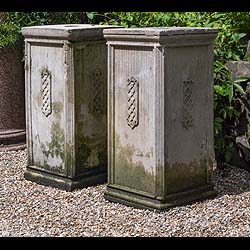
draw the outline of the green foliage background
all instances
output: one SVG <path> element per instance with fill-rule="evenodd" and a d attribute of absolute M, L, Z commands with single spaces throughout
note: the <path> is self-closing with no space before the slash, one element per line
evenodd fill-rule
<path fill-rule="evenodd" d="M 23 39 L 21 35 L 21 28 L 25 26 L 50 24 L 71 23 L 85 23 L 108 24 L 119 25 L 127 27 L 168 26 L 207 27 L 218 28 L 219 32 L 215 41 L 214 52 L 214 125 L 215 155 L 218 163 L 222 164 L 230 161 L 231 154 L 235 147 L 235 138 L 231 129 L 238 121 L 240 111 L 233 96 L 244 93 L 243 84 L 250 79 L 240 79 L 234 82 L 226 66 L 226 62 L 230 60 L 242 60 L 246 51 L 247 42 L 250 38 L 250 12 L 25 12 L 5 12 L 0 19 L 0 48 L 15 46 L 16 42 Z"/>

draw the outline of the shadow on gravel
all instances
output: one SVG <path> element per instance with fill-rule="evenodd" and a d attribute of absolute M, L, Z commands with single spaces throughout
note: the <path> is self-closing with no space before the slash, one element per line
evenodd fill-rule
<path fill-rule="evenodd" d="M 233 195 L 240 194 L 246 192 L 250 192 L 250 172 L 248 172 L 248 171 L 235 166 L 232 166 L 227 164 L 223 169 L 218 169 L 214 170 L 213 176 L 212 180 L 214 185 L 217 192 L 217 197 L 223 195 Z"/>

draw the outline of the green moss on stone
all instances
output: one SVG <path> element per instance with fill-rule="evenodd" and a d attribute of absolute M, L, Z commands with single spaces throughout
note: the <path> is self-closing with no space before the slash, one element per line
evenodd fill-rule
<path fill-rule="evenodd" d="M 48 158 L 49 156 L 53 158 L 56 157 L 60 157 L 63 161 L 64 159 L 64 130 L 60 127 L 60 123 L 58 122 L 52 124 L 50 132 L 51 135 L 50 142 L 45 143 L 47 144 L 41 143 L 41 149 L 45 157 Z"/>
<path fill-rule="evenodd" d="M 154 188 L 155 184 L 154 179 L 154 175 L 147 171 L 146 171 L 144 166 L 141 161 L 133 162 L 133 156 L 136 151 L 135 147 L 132 145 L 121 146 L 120 139 L 118 135 L 116 135 L 115 148 L 116 146 L 115 167 L 115 183 L 120 185 L 129 187 L 138 190 L 151 193 L 154 193 Z"/>
<path fill-rule="evenodd" d="M 56 157 L 60 157 L 63 161 L 64 159 L 64 140 L 65 142 L 64 130 L 60 127 L 60 123 L 58 122 L 53 122 L 50 130 L 51 138 L 50 142 L 47 144 L 48 148 L 48 153 L 52 158 Z"/>
<path fill-rule="evenodd" d="M 52 105 L 52 110 L 57 118 L 60 119 L 61 119 L 61 115 L 63 110 L 63 104 L 60 102 L 54 102 Z"/>
<path fill-rule="evenodd" d="M 166 189 L 168 194 L 184 191 L 201 186 L 206 185 L 207 183 L 207 159 L 203 159 L 199 161 L 192 161 L 188 163 L 182 163 L 166 164 L 165 179 L 166 177 Z"/>
<path fill-rule="evenodd" d="M 102 145 L 100 145 L 100 151 L 98 152 L 98 156 L 99 164 L 102 166 L 106 166 L 107 164 L 108 159 L 107 158 L 107 150 L 106 146 Z"/>
<path fill-rule="evenodd" d="M 79 168 L 86 168 L 98 166 L 102 166 L 107 165 L 107 149 L 105 137 L 104 137 L 99 134 L 94 134 L 88 135 L 88 136 L 84 134 L 84 122 L 82 122 L 78 121 L 77 125 L 76 136 L 76 150 L 77 164 Z"/>
<path fill-rule="evenodd" d="M 84 166 L 86 166 L 87 162 L 88 159 L 91 153 L 91 149 L 88 143 L 87 142 L 87 138 L 83 139 L 82 137 L 80 140 L 79 138 L 79 142 L 77 147 L 77 151 L 78 163 L 79 163 Z"/>
<path fill-rule="evenodd" d="M 65 146 L 64 137 L 64 130 L 60 127 L 60 123 L 58 122 L 53 122 L 50 131 L 51 138 L 50 136 L 50 141 L 45 144 L 41 142 L 41 149 L 43 153 L 43 164 L 39 163 L 36 163 L 37 165 L 42 167 L 45 169 L 52 170 L 53 168 L 53 172 L 61 173 L 63 171 L 62 167 L 57 166 L 55 169 L 55 166 L 50 166 L 48 163 L 48 159 L 49 157 L 53 158 L 58 157 L 56 158 L 61 158 L 64 162 L 65 157 L 64 152 L 64 144 Z"/>

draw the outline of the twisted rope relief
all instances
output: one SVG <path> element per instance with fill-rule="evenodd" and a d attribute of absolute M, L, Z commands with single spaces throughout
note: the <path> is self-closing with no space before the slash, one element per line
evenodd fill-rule
<path fill-rule="evenodd" d="M 137 126 L 139 125 L 139 83 L 137 79 L 136 79 L 132 76 L 127 80 L 128 96 L 128 105 L 127 112 L 128 110 L 127 120 L 127 124 L 133 129 Z"/>
<path fill-rule="evenodd" d="M 104 88 L 103 79 L 104 77 L 101 70 L 100 69 L 96 69 L 91 75 L 91 98 L 92 96 L 91 105 L 92 103 L 91 108 L 93 113 L 97 116 L 99 116 L 103 114 L 104 112 Z"/>
<path fill-rule="evenodd" d="M 42 105 L 42 112 L 46 117 L 50 115 L 52 113 L 51 96 L 51 73 L 46 69 L 44 69 L 41 74 L 41 87 Z"/>
<path fill-rule="evenodd" d="M 192 108 L 193 110 L 193 81 L 191 80 L 185 80 L 187 81 L 183 81 L 183 116 L 182 123 L 183 127 L 187 129 L 193 125 Z"/>

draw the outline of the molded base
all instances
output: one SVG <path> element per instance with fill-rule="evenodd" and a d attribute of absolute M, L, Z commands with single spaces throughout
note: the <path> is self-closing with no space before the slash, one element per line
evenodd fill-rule
<path fill-rule="evenodd" d="M 105 183 L 107 180 L 107 174 L 106 172 L 89 174 L 78 176 L 80 177 L 72 178 L 66 177 L 53 174 L 46 172 L 41 171 L 34 169 L 31 167 L 27 167 L 27 168 L 24 174 L 24 178 L 27 180 L 33 181 L 39 184 L 54 187 L 68 191 L 71 191 L 75 189 L 80 189 L 82 188 Z"/>
<path fill-rule="evenodd" d="M 108 185 L 106 190 L 104 194 L 104 198 L 110 201 L 120 203 L 138 208 L 148 209 L 153 210 L 164 210 L 179 205 L 185 205 L 195 201 L 211 197 L 211 198 L 216 195 L 216 191 L 214 189 L 212 185 L 207 185 L 199 188 L 186 191 L 166 196 L 165 198 L 149 197 L 138 194 L 120 189 L 111 185 Z"/>
<path fill-rule="evenodd" d="M 10 130 L 4 130 L 0 131 L 0 151 L 18 150 L 26 148 L 26 130 L 17 129 L 14 129 Z"/>

